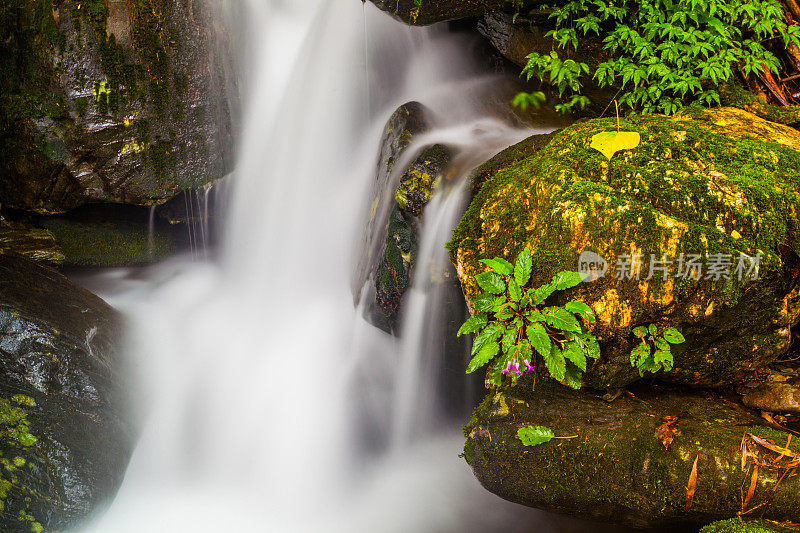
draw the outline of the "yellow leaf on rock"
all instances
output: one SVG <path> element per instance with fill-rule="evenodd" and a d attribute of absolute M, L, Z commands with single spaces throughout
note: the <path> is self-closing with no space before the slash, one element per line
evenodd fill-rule
<path fill-rule="evenodd" d="M 618 151 L 636 148 L 640 143 L 640 134 L 637 132 L 605 132 L 596 134 L 592 137 L 592 141 L 590 147 L 595 149 L 601 152 L 610 160 Z"/>

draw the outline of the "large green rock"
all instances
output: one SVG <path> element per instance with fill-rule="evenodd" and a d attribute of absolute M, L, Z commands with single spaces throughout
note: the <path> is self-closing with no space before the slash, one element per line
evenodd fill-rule
<path fill-rule="evenodd" d="M 754 459 L 743 460 L 743 446 L 766 463 L 759 467 L 753 496 L 747 503 L 747 509 L 756 509 L 757 516 L 782 521 L 800 522 L 800 478 L 775 466 L 776 454 L 753 442 L 750 435 L 770 439 L 780 447 L 787 444 L 790 433 L 764 426 L 764 421 L 737 406 L 710 394 L 696 395 L 655 387 L 624 396 L 611 403 L 594 394 L 539 380 L 534 393 L 528 380 L 520 386 L 487 396 L 465 428 L 465 457 L 479 481 L 488 490 L 509 501 L 582 518 L 640 527 L 709 522 L 736 516 L 743 508 L 742 486 L 746 494 L 753 478 Z M 524 446 L 516 434 L 519 428 L 531 425 L 549 427 L 558 438 L 538 446 Z M 695 460 L 697 467 L 693 498 L 687 495 Z M 671 420 L 675 423 L 664 432 L 663 426 Z"/>
<path fill-rule="evenodd" d="M 760 520 L 744 520 L 737 518 L 714 522 L 700 529 L 700 533 L 795 533 L 800 531 L 800 527 L 794 524 L 788 523 L 777 523 L 772 521 Z"/>
<path fill-rule="evenodd" d="M 101 201 L 145 205 L 159 204 L 185 189 L 193 189 L 226 174 L 231 167 L 233 138 L 231 114 L 225 95 L 227 82 L 223 67 L 230 62 L 226 37 L 208 3 L 162 0 L 6 0 L 0 8 L 0 200 L 4 207 L 44 213 L 64 212 L 82 204 Z"/>
<path fill-rule="evenodd" d="M 120 351 L 121 320 L 117 313 L 104 302 L 55 271 L 14 254 L 0 253 L 0 509 L 0 531 L 60 531 L 74 526 L 107 503 L 114 495 L 121 482 L 133 447 L 134 429 L 125 408 Z"/>
<path fill-rule="evenodd" d="M 732 107 L 711 110 L 691 110 L 673 117 L 654 115 L 621 118 L 619 128 L 641 134 L 641 143 L 633 149 L 619 151 L 610 160 L 590 146 L 594 134 L 617 131 L 617 119 L 581 121 L 556 134 L 547 146 L 521 159 L 518 146 L 508 165 L 493 171 L 456 229 L 450 248 L 466 297 L 476 294 L 475 275 L 487 268 L 478 259 L 498 256 L 511 259 L 528 244 L 534 253 L 534 284 L 542 284 L 560 270 L 577 270 L 580 253 L 588 250 L 607 260 L 608 275 L 555 298 L 556 303 L 580 298 L 591 306 L 599 319 L 594 331 L 603 347 L 603 357 L 586 375 L 587 384 L 596 387 L 621 387 L 640 378 L 629 363 L 629 352 L 635 345 L 632 327 L 650 324 L 678 327 L 688 342 L 674 348 L 675 368 L 660 378 L 683 384 L 714 386 L 734 382 L 747 372 L 768 365 L 789 348 L 791 327 L 798 322 L 797 258 L 800 196 L 800 132 Z M 676 278 L 680 254 L 701 254 L 702 279 Z M 614 279 L 616 261 L 642 254 L 641 277 Z M 731 258 L 730 277 L 708 278 L 709 255 Z M 742 254 L 761 256 L 758 280 L 744 274 L 752 263 L 744 259 L 742 277 L 734 271 Z M 667 276 L 657 271 L 648 281 L 651 253 L 658 260 L 666 253 L 673 262 Z"/>
<path fill-rule="evenodd" d="M 479 16 L 498 10 L 518 10 L 524 5 L 531 5 L 538 2 L 531 0 L 398 0 L 371 0 L 377 7 L 389 13 L 396 18 L 405 22 L 420 25 L 427 25 L 437 22 L 467 18 Z"/>

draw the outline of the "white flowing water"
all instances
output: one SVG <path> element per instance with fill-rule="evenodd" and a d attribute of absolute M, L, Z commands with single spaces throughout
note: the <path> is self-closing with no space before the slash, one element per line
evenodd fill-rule
<path fill-rule="evenodd" d="M 101 294 L 131 318 L 127 351 L 137 383 L 134 405 L 143 417 L 141 436 L 116 501 L 87 530 L 101 532 L 225 532 L 230 531 L 333 532 L 565 531 L 567 526 L 494 497 L 481 489 L 459 455 L 464 438 L 440 408 L 436 366 L 443 355 L 441 317 L 447 313 L 438 276 L 448 273 L 444 244 L 464 207 L 468 171 L 498 151 L 532 133 L 486 116 L 481 97 L 495 79 L 479 76 L 468 60 L 469 41 L 437 29 L 408 28 L 356 0 L 247 0 L 238 5 L 246 24 L 245 122 L 220 262 L 176 260 L 148 270 L 145 277 L 118 271 L 94 281 Z M 436 195 L 426 210 L 415 283 L 407 302 L 399 341 L 369 325 L 354 305 L 350 287 L 364 225 L 383 125 L 397 106 L 415 99 L 430 108 L 435 129 L 416 141 L 418 147 L 438 141 L 460 149 L 458 172 Z"/>

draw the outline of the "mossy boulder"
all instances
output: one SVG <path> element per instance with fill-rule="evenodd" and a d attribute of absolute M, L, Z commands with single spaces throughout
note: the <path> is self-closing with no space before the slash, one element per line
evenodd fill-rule
<path fill-rule="evenodd" d="M 800 531 L 800 526 L 788 523 L 777 523 L 773 521 L 761 520 L 745 520 L 737 518 L 714 522 L 700 529 L 700 533 L 794 533 Z"/>
<path fill-rule="evenodd" d="M 396 18 L 404 22 L 420 25 L 426 25 L 443 21 L 461 19 L 480 16 L 493 11 L 504 10 L 512 11 L 519 10 L 524 6 L 528 6 L 538 3 L 545 3 L 531 0 L 371 0 L 377 7 L 389 13 Z"/>
<path fill-rule="evenodd" d="M 45 229 L 34 227 L 26 224 L 14 223 L 6 223 L 0 226 L 0 250 L 14 252 L 34 260 L 54 265 L 62 264 L 65 259 L 64 254 L 53 233 Z"/>
<path fill-rule="evenodd" d="M 547 146 L 521 159 L 518 153 L 488 178 L 459 224 L 449 247 L 467 299 L 476 293 L 475 275 L 487 269 L 478 260 L 497 256 L 512 259 L 527 245 L 534 251 L 534 284 L 543 284 L 560 270 L 578 270 L 581 252 L 592 252 L 608 263 L 607 275 L 554 298 L 562 303 L 575 298 L 590 304 L 599 319 L 594 331 L 603 349 L 603 358 L 586 373 L 586 384 L 598 388 L 624 386 L 641 378 L 629 362 L 629 353 L 636 343 L 631 329 L 640 325 L 672 326 L 682 331 L 688 342 L 674 348 L 674 370 L 658 375 L 665 380 L 689 385 L 716 386 L 734 382 L 745 373 L 769 364 L 789 348 L 791 328 L 800 318 L 799 293 L 795 286 L 800 170 L 800 132 L 732 107 L 709 110 L 689 110 L 672 117 L 656 115 L 632 116 L 619 120 L 621 130 L 640 133 L 641 143 L 633 149 L 617 152 L 610 160 L 590 146 L 594 134 L 617 131 L 617 119 L 580 121 L 556 134 Z M 672 263 L 649 279 L 649 268 L 665 255 Z M 616 268 L 618 263 L 642 261 L 641 274 Z M 686 268 L 691 254 L 700 255 L 701 271 Z M 726 273 L 713 274 L 712 263 L 720 267 L 730 259 Z"/>
<path fill-rule="evenodd" d="M 225 92 L 236 92 L 222 66 L 230 62 L 226 36 L 208 3 L 168 0 L 7 0 L 0 9 L 0 199 L 4 207 L 48 214 L 64 212 L 88 202 L 109 202 L 149 205 L 161 203 L 183 190 L 194 189 L 229 172 L 232 163 L 233 123 Z"/>
<path fill-rule="evenodd" d="M 529 380 L 515 388 L 488 395 L 465 428 L 465 457 L 479 481 L 486 489 L 511 502 L 583 518 L 642 527 L 691 523 L 706 523 L 735 516 L 743 509 L 741 486 L 749 487 L 753 476 L 753 458 L 742 459 L 743 447 L 769 463 L 778 455 L 753 443 L 750 434 L 785 446 L 791 434 L 765 426 L 764 421 L 739 407 L 713 395 L 699 395 L 655 387 L 625 395 L 611 403 L 588 391 L 577 392 L 541 378 L 533 391 Z M 759 517 L 800 522 L 800 477 L 788 475 L 782 479 L 783 470 L 768 465 L 759 466 L 754 493 L 746 508 L 758 507 Z M 558 438 L 538 446 L 524 446 L 516 434 L 519 428 L 531 425 L 549 427 Z M 697 466 L 694 496 L 687 496 L 695 460 Z M 671 421 L 673 425 L 664 431 L 663 426 Z M 662 438 L 668 432 L 672 440 Z"/>
<path fill-rule="evenodd" d="M 110 501 L 119 487 L 133 447 L 134 429 L 124 407 L 120 354 L 121 321 L 117 313 L 104 302 L 55 271 L 16 254 L 0 253 L 0 509 L 0 531 L 59 531 L 73 527 Z"/>

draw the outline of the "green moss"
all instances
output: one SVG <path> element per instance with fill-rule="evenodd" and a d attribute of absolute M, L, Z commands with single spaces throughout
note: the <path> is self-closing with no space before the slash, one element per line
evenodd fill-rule
<path fill-rule="evenodd" d="M 783 525 L 773 522 L 762 520 L 743 520 L 735 518 L 731 519 L 715 522 L 704 527 L 700 530 L 700 533 L 788 533 L 800 531 L 799 527 L 788 525 Z"/>
<path fill-rule="evenodd" d="M 65 256 L 65 264 L 77 266 L 98 266 L 103 267 L 126 266 L 149 263 L 174 253 L 177 245 L 172 239 L 160 232 L 154 233 L 152 241 L 152 248 L 147 225 L 118 222 L 105 224 L 101 223 L 83 223 L 59 217 L 51 217 L 42 220 L 42 225 L 53 233 Z"/>
<path fill-rule="evenodd" d="M 31 408 L 36 406 L 36 402 L 30 397 L 18 394 L 11 397 L 11 402 L 0 396 L 0 447 L 3 451 L 2 455 L 7 455 L 0 459 L 0 511 L 5 511 L 10 505 L 10 497 L 14 495 L 14 507 L 21 505 L 26 506 L 18 511 L 18 520 L 29 525 L 31 531 L 38 533 L 43 532 L 43 526 L 28 512 L 27 507 L 31 499 L 31 491 L 21 484 L 20 478 L 27 475 L 23 471 L 30 467 L 30 461 L 20 456 L 38 442 L 38 438 L 31 434 L 28 412 L 23 407 Z"/>

